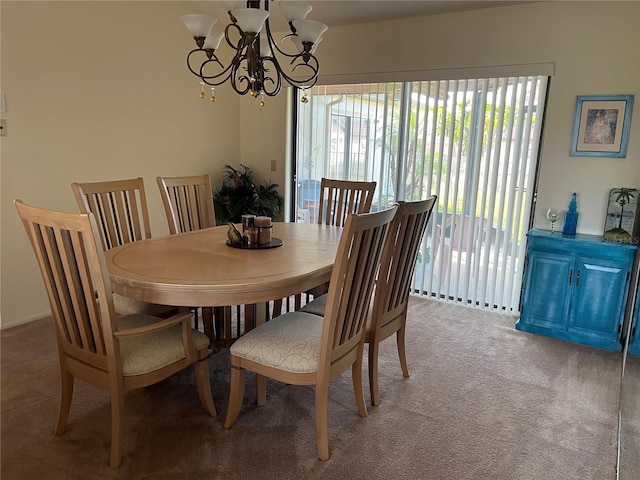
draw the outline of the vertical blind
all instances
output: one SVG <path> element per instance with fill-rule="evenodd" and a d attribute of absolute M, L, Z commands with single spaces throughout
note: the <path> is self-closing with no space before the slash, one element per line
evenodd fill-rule
<path fill-rule="evenodd" d="M 319 194 L 319 182 L 322 177 L 350 180 L 375 180 L 377 184 L 373 210 L 385 208 L 395 200 L 421 200 L 435 193 L 438 201 L 421 245 L 413 281 L 414 293 L 436 297 L 447 301 L 512 312 L 518 310 L 526 234 L 530 213 L 548 76 L 515 77 L 321 86 L 306 91 L 309 101 L 298 109 L 296 123 L 296 221 L 312 221 Z"/>

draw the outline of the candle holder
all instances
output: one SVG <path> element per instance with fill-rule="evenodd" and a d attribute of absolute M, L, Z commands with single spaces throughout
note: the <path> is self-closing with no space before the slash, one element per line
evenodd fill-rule
<path fill-rule="evenodd" d="M 273 226 L 269 225 L 267 226 L 257 226 L 258 232 L 258 245 L 262 245 L 270 243 L 272 239 L 272 232 Z"/>
<path fill-rule="evenodd" d="M 248 247 L 256 247 L 259 243 L 259 231 L 257 227 L 251 226 L 245 230 L 243 237 L 243 243 Z"/>
<path fill-rule="evenodd" d="M 243 233 L 249 228 L 254 226 L 256 216 L 252 214 L 245 214 L 241 217 L 242 219 Z"/>

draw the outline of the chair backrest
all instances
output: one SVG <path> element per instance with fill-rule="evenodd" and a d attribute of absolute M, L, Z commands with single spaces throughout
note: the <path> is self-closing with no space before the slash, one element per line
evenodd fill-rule
<path fill-rule="evenodd" d="M 156 177 L 171 234 L 186 232 L 212 227 L 216 225 L 212 191 L 209 174 L 204 175 L 175 177 Z"/>
<path fill-rule="evenodd" d="M 72 183 L 72 189 L 81 213 L 93 213 L 96 219 L 101 236 L 103 248 L 106 250 L 126 243 L 151 237 L 151 233 L 149 217 L 143 179 L 140 177 L 131 179 L 86 183 Z"/>
<path fill-rule="evenodd" d="M 51 211 L 27 205 L 16 199 L 15 204 L 32 246 L 42 274 L 56 328 L 59 352 L 75 358 L 84 364 L 99 366 L 103 371 L 108 369 L 107 356 L 114 357 L 113 331 L 115 318 L 110 282 L 106 269 L 103 250 L 98 242 L 99 235 L 93 214 L 75 214 Z"/>
<path fill-rule="evenodd" d="M 322 178 L 320 191 L 319 208 L 317 223 L 329 225 L 342 226 L 345 224 L 347 217 L 350 213 L 368 213 L 371 208 L 376 182 L 348 181 Z"/>
<path fill-rule="evenodd" d="M 373 306 L 373 318 L 380 322 L 386 314 L 391 313 L 391 318 L 397 317 L 407 306 L 411 282 L 417 259 L 418 252 L 430 217 L 438 197 L 434 195 L 425 200 L 413 202 L 398 202 L 398 209 L 390 229 L 390 237 L 382 257 L 380 271 L 377 279 L 375 296 Z"/>
<path fill-rule="evenodd" d="M 369 307 L 385 243 L 388 237 L 389 229 L 397 208 L 397 207 L 369 214 L 350 214 L 342 231 L 330 282 L 324 319 L 318 374 L 328 374 L 330 379 L 352 365 L 357 357 L 362 354 Z"/>

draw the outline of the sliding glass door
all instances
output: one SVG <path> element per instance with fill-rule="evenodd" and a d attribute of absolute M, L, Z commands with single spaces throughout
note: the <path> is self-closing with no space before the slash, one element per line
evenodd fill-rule
<path fill-rule="evenodd" d="M 395 200 L 418 200 L 436 194 L 438 201 L 419 254 L 414 282 L 416 293 L 510 312 L 518 309 L 526 232 L 529 222 L 547 83 L 547 76 L 530 76 L 442 81 L 320 86 L 306 92 L 309 101 L 299 106 L 296 122 L 296 221 L 313 221 L 319 194 L 319 181 L 323 177 L 351 180 L 377 181 L 373 210 L 385 207 Z"/>

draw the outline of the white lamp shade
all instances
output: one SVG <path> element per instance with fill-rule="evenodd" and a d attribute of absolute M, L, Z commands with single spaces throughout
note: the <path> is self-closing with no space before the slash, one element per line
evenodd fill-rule
<path fill-rule="evenodd" d="M 303 48 L 302 41 L 296 36 L 292 36 L 288 37 L 295 46 L 295 47 L 298 52 L 298 53 L 302 53 L 304 50 L 304 46 Z"/>
<path fill-rule="evenodd" d="M 305 41 L 315 43 L 319 40 L 322 35 L 328 28 L 325 24 L 312 20 L 294 20 L 292 23 L 296 30 L 297 34 L 301 41 Z"/>
<path fill-rule="evenodd" d="M 213 32 L 213 25 L 210 31 L 205 40 L 203 47 L 205 49 L 210 49 L 214 50 L 217 49 L 224 35 L 224 32 Z"/>
<path fill-rule="evenodd" d="M 304 47 L 301 40 L 296 36 L 291 36 L 289 37 L 288 37 L 295 46 L 295 47 L 298 52 L 299 53 L 303 53 L 304 49 Z M 321 37 L 316 43 L 315 41 L 310 51 L 311 54 L 314 54 L 316 50 L 319 43 L 321 43 L 322 39 Z"/>
<path fill-rule="evenodd" d="M 322 39 L 322 37 L 315 42 L 314 43 L 310 51 L 311 54 L 314 54 L 317 49 L 318 45 L 321 43 Z"/>
<path fill-rule="evenodd" d="M 236 19 L 238 26 L 245 32 L 257 33 L 261 31 L 265 21 L 269 17 L 269 12 L 261 9 L 251 8 L 234 9 L 231 13 Z"/>
<path fill-rule="evenodd" d="M 260 56 L 262 57 L 273 56 L 272 53 L 268 40 L 265 36 L 261 36 L 260 39 Z"/>
<path fill-rule="evenodd" d="M 288 23 L 298 19 L 305 19 L 313 7 L 306 2 L 298 1 L 280 1 L 279 4 L 282 11 Z"/>
<path fill-rule="evenodd" d="M 180 17 L 182 21 L 185 25 L 193 37 L 206 37 L 213 25 L 218 21 L 214 18 L 207 15 L 195 14 L 191 14 L 187 15 L 184 15 Z"/>

